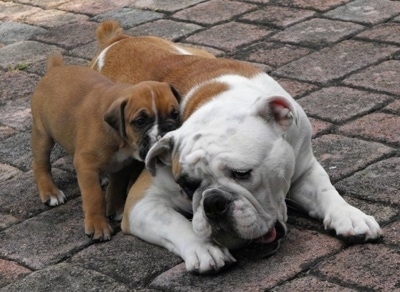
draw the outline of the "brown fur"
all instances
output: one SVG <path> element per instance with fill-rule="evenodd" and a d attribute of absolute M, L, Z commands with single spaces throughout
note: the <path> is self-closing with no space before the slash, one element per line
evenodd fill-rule
<path fill-rule="evenodd" d="M 182 119 L 185 120 L 197 109 L 201 106 L 208 101 L 210 96 L 215 96 L 227 90 L 228 88 L 227 84 L 226 84 L 219 82 L 212 82 L 201 87 L 201 90 L 197 90 L 186 104 L 184 112 L 182 114 Z"/>
<path fill-rule="evenodd" d="M 195 86 L 222 75 L 230 74 L 241 75 L 245 77 L 252 77 L 261 71 L 246 63 L 232 60 L 220 59 L 205 51 L 188 47 L 159 38 L 146 36 L 134 37 L 122 34 L 118 23 L 111 24 L 107 21 L 100 24 L 97 33 L 100 48 L 107 46 L 103 67 L 99 67 L 99 57 L 101 49 L 92 61 L 92 68 L 99 71 L 115 82 L 125 82 L 136 83 L 146 80 L 151 80 L 167 82 L 176 88 L 183 97 Z M 184 122 L 194 111 L 211 98 L 227 89 L 227 85 L 215 82 L 210 84 L 204 84 L 201 89 L 194 94 L 187 103 L 183 117 Z M 128 195 L 128 201 L 125 207 L 125 215 L 142 196 L 146 189 L 145 185 L 150 186 L 152 179 L 147 176 L 144 181 L 140 176 L 136 183 L 141 187 L 133 186 Z M 178 46 L 194 55 L 182 55 L 176 48 Z M 116 35 L 104 28 L 107 27 L 119 32 Z M 128 220 L 124 217 L 122 224 L 127 228 L 124 224 L 129 224 Z"/>
<path fill-rule="evenodd" d="M 76 66 L 63 66 L 62 56 L 58 54 L 50 56 L 48 60 L 48 71 L 37 86 L 32 97 L 31 104 L 33 121 L 32 126 L 32 133 L 33 169 L 41 200 L 45 203 L 61 194 L 51 178 L 49 156 L 55 141 L 58 143 L 72 156 L 81 192 L 85 217 L 85 232 L 99 240 L 106 240 L 110 238 L 111 230 L 106 214 L 106 205 L 99 181 L 100 173 L 110 173 L 110 184 L 107 191 L 107 213 L 122 213 L 127 186 L 132 170 L 126 171 L 126 166 L 136 162 L 132 159 L 126 159 L 123 163 L 119 160 L 111 161 L 114 154 L 123 152 L 127 157 L 138 151 L 138 142 L 143 134 L 136 131 L 130 123 L 140 112 L 147 111 L 151 115 L 153 106 L 151 95 L 155 96 L 156 106 L 163 111 L 171 111 L 171 107 L 178 108 L 178 103 L 168 84 L 150 81 L 141 83 L 137 85 L 125 84 L 116 84 L 100 74 L 88 68 Z M 143 164 L 139 164 L 139 172 Z"/>
<path fill-rule="evenodd" d="M 137 202 L 141 200 L 152 181 L 152 176 L 145 168 L 136 181 L 130 189 L 125 205 L 125 210 L 123 214 L 123 218 L 121 224 L 121 230 L 125 233 L 129 233 L 129 210 L 131 210 Z"/>
<path fill-rule="evenodd" d="M 97 28 L 99 45 L 100 49 L 105 44 L 109 45 L 115 44 L 108 48 L 105 58 L 104 66 L 99 69 L 98 64 L 98 60 L 99 54 L 94 57 L 92 61 L 92 67 L 111 79 L 116 82 L 122 82 L 137 83 L 146 80 L 151 80 L 167 82 L 174 86 L 182 96 L 195 86 L 201 83 L 222 75 L 230 74 L 241 75 L 247 77 L 251 77 L 259 73 L 260 70 L 244 62 L 232 60 L 216 58 L 211 54 L 202 50 L 185 47 L 160 38 L 147 36 L 134 37 L 122 34 L 122 33 L 110 38 L 106 37 L 114 35 L 112 32 L 105 33 L 103 27 L 112 27 L 116 30 L 120 31 L 120 26 L 115 22 L 105 21 Z M 179 54 L 174 47 L 178 46 L 187 51 L 190 51 L 194 55 L 185 55 Z M 201 100 L 207 98 L 204 93 L 198 96 Z M 211 93 L 218 91 L 218 89 L 207 89 Z M 218 83 L 216 86 L 221 87 Z"/>

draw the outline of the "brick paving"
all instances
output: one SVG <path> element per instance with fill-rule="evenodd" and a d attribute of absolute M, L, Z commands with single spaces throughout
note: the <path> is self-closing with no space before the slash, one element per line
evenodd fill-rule
<path fill-rule="evenodd" d="M 185 0 L 181 1 L 145 0 L 18 0 L 0 2 L 0 291 L 261 291 L 394 291 L 400 289 L 400 176 L 400 1 L 380 0 L 234 0 Z M 296 211 L 290 211 L 288 234 L 277 253 L 267 258 L 247 257 L 245 253 L 237 252 L 238 263 L 229 270 L 215 276 L 199 276 L 187 274 L 180 258 L 160 248 L 121 233 L 116 225 L 116 234 L 110 242 L 96 244 L 84 235 L 80 194 L 70 158 L 57 146 L 52 155 L 55 182 L 65 191 L 68 203 L 51 209 L 40 202 L 30 167 L 32 156 L 30 148 L 30 95 L 43 73 L 47 54 L 55 50 L 62 52 L 68 64 L 86 65 L 96 51 L 95 30 L 99 22 L 108 18 L 117 19 L 131 35 L 152 34 L 207 49 L 217 55 L 246 61 L 262 68 L 277 79 L 303 106 L 313 124 L 313 142 L 315 154 L 327 170 L 339 191 L 349 202 L 376 217 L 386 233 L 383 241 L 373 244 L 351 244 L 335 237 L 318 222 Z"/>

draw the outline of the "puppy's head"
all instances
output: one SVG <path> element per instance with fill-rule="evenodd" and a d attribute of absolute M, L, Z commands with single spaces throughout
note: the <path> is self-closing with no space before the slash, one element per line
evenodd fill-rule
<path fill-rule="evenodd" d="M 104 120 L 114 129 L 127 145 L 128 145 L 134 150 L 133 157 L 143 162 L 148 151 L 153 144 L 168 132 L 176 129 L 180 124 L 179 102 L 180 98 L 176 90 L 171 86 L 166 83 L 147 81 L 129 87 L 124 90 L 122 96 L 113 102 L 104 116 Z"/>
<path fill-rule="evenodd" d="M 251 243 L 266 245 L 275 241 L 286 233 L 285 221 L 287 220 L 285 198 L 290 186 L 290 181 L 293 174 L 295 161 L 293 150 L 285 138 L 286 132 L 292 125 L 295 115 L 291 102 L 283 97 L 261 98 L 245 110 L 235 106 L 235 111 L 212 109 L 213 115 L 206 116 L 196 112 L 178 129 L 167 134 L 151 148 L 146 159 L 147 167 L 154 175 L 159 164 L 170 166 L 174 178 L 182 194 L 192 199 L 193 215 L 193 229 L 197 235 L 214 241 L 231 249 L 238 248 Z"/>

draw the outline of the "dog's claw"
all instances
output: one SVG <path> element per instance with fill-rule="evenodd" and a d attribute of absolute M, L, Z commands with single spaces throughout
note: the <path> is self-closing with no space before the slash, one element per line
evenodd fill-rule
<path fill-rule="evenodd" d="M 48 199 L 45 201 L 44 202 L 45 205 L 53 207 L 56 206 L 63 204 L 66 202 L 66 198 L 65 194 L 61 191 L 60 190 L 52 194 L 47 195 Z"/>
<path fill-rule="evenodd" d="M 89 237 L 94 241 L 99 242 L 108 241 L 111 239 L 111 235 L 113 231 L 114 230 L 112 228 L 105 217 L 104 220 L 89 220 L 87 217 L 85 220 L 85 234 Z"/>

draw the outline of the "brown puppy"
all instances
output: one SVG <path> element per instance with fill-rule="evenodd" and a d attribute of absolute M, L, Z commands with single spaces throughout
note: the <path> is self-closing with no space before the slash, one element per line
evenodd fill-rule
<path fill-rule="evenodd" d="M 92 60 L 90 67 L 100 72 L 115 82 L 137 83 L 144 80 L 155 80 L 154 72 L 164 72 L 163 63 L 165 59 L 175 55 L 178 59 L 184 55 L 190 56 L 192 55 L 209 59 L 215 59 L 215 56 L 208 52 L 203 50 L 182 45 L 161 38 L 150 36 L 141 36 L 133 37 L 125 34 L 117 21 L 108 20 L 101 23 L 96 32 L 98 43 L 98 51 L 96 55 Z M 180 77 L 183 84 L 186 76 L 183 73 Z M 186 88 L 181 88 L 181 90 L 186 90 Z"/>
<path fill-rule="evenodd" d="M 42 202 L 54 206 L 64 203 L 66 197 L 55 185 L 51 176 L 49 155 L 55 142 L 59 143 L 72 157 L 81 192 L 85 217 L 85 233 L 97 240 L 110 240 L 112 230 L 106 216 L 113 216 L 117 220 L 121 220 L 129 180 L 132 172 L 132 164 L 137 166 L 135 173 L 139 174 L 142 169 L 142 163 L 150 147 L 167 132 L 179 127 L 179 97 L 175 90 L 166 83 L 148 81 L 137 85 L 125 84 L 116 84 L 101 74 L 88 68 L 76 66 L 63 66 L 62 55 L 56 54 L 48 57 L 47 72 L 37 86 L 31 100 L 31 105 L 33 121 L 32 128 L 33 171 Z M 99 181 L 102 174 L 108 174 L 110 182 L 104 199 Z"/>

